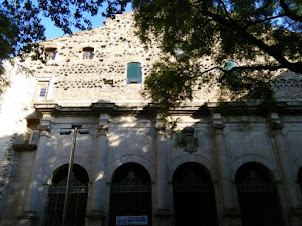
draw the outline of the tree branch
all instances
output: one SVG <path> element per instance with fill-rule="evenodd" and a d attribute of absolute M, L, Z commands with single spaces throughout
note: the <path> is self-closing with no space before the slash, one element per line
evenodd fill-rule
<path fill-rule="evenodd" d="M 234 67 L 231 69 L 227 71 L 222 68 L 217 66 L 204 71 L 203 71 L 197 75 L 196 75 L 190 78 L 194 79 L 200 77 L 204 74 L 214 70 L 219 70 L 223 72 L 229 72 L 241 70 L 245 71 L 248 70 L 253 70 L 251 71 L 258 70 L 263 70 L 276 71 L 276 70 L 285 68 L 287 68 L 282 65 L 253 65 L 251 66 L 240 66 Z M 221 81 L 225 78 L 225 74 L 223 74 L 219 80 L 217 81 L 219 82 L 223 82 Z"/>
<path fill-rule="evenodd" d="M 192 79 L 200 77 L 204 74 L 214 70 L 219 70 L 223 72 L 231 72 L 237 70 L 265 70 L 274 71 L 279 69 L 286 68 L 282 65 L 253 65 L 251 66 L 240 66 L 234 67 L 231 69 L 227 71 L 222 68 L 224 67 L 218 67 L 218 66 L 210 68 L 210 69 L 203 71 L 197 75 L 191 77 Z"/>
<path fill-rule="evenodd" d="M 224 2 L 223 1 L 224 0 L 222 0 L 220 1 L 219 1 L 222 5 L 226 14 L 229 19 L 231 19 L 230 15 L 228 11 Z"/>
<path fill-rule="evenodd" d="M 293 20 L 300 22 L 302 22 L 302 16 L 299 15 L 293 12 L 289 9 L 288 4 L 287 6 L 284 0 L 280 0 L 280 4 L 284 11 L 287 17 L 288 17 Z"/>
<path fill-rule="evenodd" d="M 257 20 L 249 22 L 247 22 L 248 24 L 243 27 L 243 29 L 247 29 L 247 28 L 256 24 L 262 23 L 267 21 L 271 20 L 285 16 L 285 14 L 279 14 L 279 15 L 272 17 L 268 17 L 262 20 Z"/>
<path fill-rule="evenodd" d="M 202 9 L 204 14 L 210 17 L 216 22 L 220 24 L 228 27 L 235 31 L 235 32 L 267 53 L 278 61 L 283 68 L 287 68 L 292 71 L 297 73 L 301 73 L 302 75 L 302 62 L 293 62 L 295 63 L 290 62 L 281 54 L 272 47 L 263 42 L 262 40 L 258 39 L 250 33 L 247 32 L 244 28 L 239 25 L 234 21 L 230 20 L 228 20 L 215 14 L 203 7 Z"/>
<path fill-rule="evenodd" d="M 227 71 L 229 72 L 237 70 L 265 70 L 274 71 L 282 68 L 286 68 L 282 65 L 270 65 L 272 66 L 268 65 L 254 65 L 250 66 L 240 66 L 234 67 L 230 70 Z"/>
<path fill-rule="evenodd" d="M 191 76 L 192 79 L 202 76 L 204 74 L 216 69 L 223 71 L 224 70 L 220 67 L 214 67 L 212 68 L 211 68 L 202 72 L 199 74 L 192 77 Z"/>

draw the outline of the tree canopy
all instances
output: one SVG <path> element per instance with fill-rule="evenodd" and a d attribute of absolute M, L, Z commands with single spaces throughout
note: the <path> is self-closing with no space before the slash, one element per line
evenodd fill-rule
<path fill-rule="evenodd" d="M 155 0 L 137 0 L 133 5 L 138 8 L 135 15 L 135 19 L 138 27 L 140 39 L 147 44 L 152 36 L 156 37 L 165 53 L 171 55 L 176 60 L 163 59 L 155 65 L 151 74 L 146 80 L 147 89 L 153 100 L 167 107 L 172 106 L 176 103 L 192 97 L 192 88 L 201 77 L 207 78 L 211 71 L 215 72 L 220 71 L 221 76 L 218 81 L 237 89 L 248 89 L 253 97 L 256 91 L 262 90 L 259 96 L 266 95 L 272 98 L 272 92 L 263 91 L 264 87 L 268 88 L 266 84 L 270 77 L 270 72 L 283 68 L 298 73 L 302 73 L 302 34 L 302 2 L 298 0 L 259 0 L 255 1 L 243 0 L 175 0 L 171 1 Z M 199 59 L 207 56 L 216 61 L 216 65 L 209 69 L 201 67 Z M 230 60 L 241 64 L 225 65 Z"/>

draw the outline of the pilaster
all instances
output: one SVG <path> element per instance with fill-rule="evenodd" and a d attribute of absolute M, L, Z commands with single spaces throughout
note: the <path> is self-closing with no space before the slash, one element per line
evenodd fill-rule
<path fill-rule="evenodd" d="M 93 185 L 93 194 L 92 207 L 90 211 L 87 216 L 87 222 L 89 226 L 100 225 L 105 225 L 105 207 L 104 203 L 105 195 L 105 185 L 106 187 L 105 180 L 106 176 L 107 148 L 107 138 L 109 119 L 108 114 L 100 114 L 99 121 L 97 128 L 97 136 L 96 155 L 94 164 L 95 168 L 94 178 Z"/>
<path fill-rule="evenodd" d="M 230 166 L 227 154 L 227 150 L 225 145 L 224 134 L 224 130 L 225 126 L 222 117 L 220 113 L 213 113 L 212 118 L 212 122 L 216 152 L 215 158 L 216 158 L 218 172 L 221 190 L 223 207 L 223 215 L 222 226 L 241 226 L 241 222 L 239 206 L 238 198 L 235 187 L 231 180 Z"/>
<path fill-rule="evenodd" d="M 283 130 L 284 126 L 278 114 L 279 113 L 272 113 L 271 115 L 269 127 L 270 126 L 271 137 L 272 135 L 275 145 L 275 151 L 277 159 L 277 164 L 281 174 L 282 182 L 283 183 L 287 199 L 286 199 L 288 203 L 281 203 L 284 209 L 289 209 L 287 208 L 289 205 L 290 225 L 295 226 L 302 226 L 302 215 L 301 202 L 301 198 L 295 178 L 293 176 L 295 174 L 291 164 L 293 161 L 285 147 L 282 130 Z M 286 212 L 285 217 L 289 215 Z"/>
<path fill-rule="evenodd" d="M 18 225 L 24 225 L 29 226 L 36 225 L 38 220 L 39 214 L 39 208 L 41 197 L 42 187 L 45 182 L 43 179 L 44 177 L 44 171 L 47 153 L 46 152 L 47 143 L 50 136 L 51 128 L 51 117 L 48 115 L 44 115 L 38 127 L 40 131 L 40 136 L 38 146 L 36 152 L 35 159 L 31 175 L 31 178 L 26 200 L 24 211 L 18 218 Z"/>
<path fill-rule="evenodd" d="M 165 135 L 165 125 L 161 117 L 158 115 L 155 127 L 156 129 L 156 160 L 157 182 L 157 209 L 155 215 L 156 225 L 161 226 L 171 226 L 171 218 L 172 216 L 171 212 L 171 208 L 169 205 L 169 199 L 168 201 L 169 193 L 168 174 L 167 161 L 168 157 L 167 150 L 168 152 L 167 141 Z"/>

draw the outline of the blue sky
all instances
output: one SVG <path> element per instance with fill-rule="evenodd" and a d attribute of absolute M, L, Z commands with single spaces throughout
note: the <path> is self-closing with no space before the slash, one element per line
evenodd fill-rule
<path fill-rule="evenodd" d="M 54 27 L 54 23 L 48 18 L 42 17 L 42 24 L 46 27 L 45 34 L 46 39 L 54 38 L 57 37 L 62 36 L 64 35 L 63 31 L 55 26 Z M 102 14 L 102 11 L 105 11 L 101 9 L 97 15 L 89 18 L 91 20 L 93 28 L 103 26 L 103 23 L 106 18 L 102 17 L 101 12 Z M 125 11 L 128 12 L 132 10 L 131 4 L 128 4 Z M 72 29 L 73 32 L 77 32 L 79 30 L 74 28 L 75 29 Z M 2 4 L 4 0 L 0 0 L 0 4 Z M 108 5 L 104 3 L 104 5 L 103 9 Z"/>
<path fill-rule="evenodd" d="M 59 28 L 57 28 L 49 18 L 42 18 L 42 24 L 46 27 L 45 34 L 46 39 L 57 37 L 64 35 L 63 31 Z M 93 17 L 91 17 L 92 26 L 93 28 L 96 27 L 103 26 L 103 21 L 104 23 L 105 18 L 101 16 L 101 13 L 99 13 L 99 14 Z M 75 32 L 79 30 L 78 29 L 72 29 L 74 33 Z"/>
<path fill-rule="evenodd" d="M 64 35 L 63 31 L 55 26 L 54 25 L 52 21 L 48 18 L 42 18 L 42 23 L 45 27 L 46 28 L 45 35 L 46 39 L 48 39 L 58 37 Z M 97 16 L 92 17 L 88 18 L 90 19 L 92 23 L 92 27 L 98 27 L 103 26 L 103 23 L 106 18 L 102 17 L 101 13 L 101 9 Z M 131 5 L 128 4 L 126 8 L 126 12 L 131 11 Z M 73 32 L 77 32 L 79 30 L 77 29 L 72 29 Z"/>

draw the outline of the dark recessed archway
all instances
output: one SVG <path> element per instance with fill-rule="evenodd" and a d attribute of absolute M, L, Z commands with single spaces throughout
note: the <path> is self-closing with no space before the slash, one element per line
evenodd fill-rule
<path fill-rule="evenodd" d="M 73 167 L 73 173 L 71 179 L 71 183 L 69 201 L 69 210 L 67 213 L 67 224 L 77 226 L 84 226 L 85 224 L 86 209 L 88 190 L 88 184 L 89 180 L 88 175 L 85 169 L 79 165 L 75 164 Z M 66 191 L 66 187 L 68 172 L 68 164 L 62 166 L 55 170 L 53 176 L 52 183 L 49 187 L 48 192 L 47 207 L 47 211 L 45 223 L 46 226 L 54 226 L 61 225 L 63 216 L 64 203 Z"/>
<path fill-rule="evenodd" d="M 191 225 L 198 226 L 217 226 L 218 224 L 215 196 L 214 188 L 210 178 L 206 170 L 202 165 L 195 163 L 185 163 L 177 168 L 173 176 L 173 187 L 174 209 L 175 226 Z"/>
<path fill-rule="evenodd" d="M 239 201 L 242 221 L 242 226 L 281 226 L 285 224 L 282 217 L 281 209 L 276 190 L 275 185 L 270 172 L 266 167 L 258 163 L 252 162 L 242 165 L 237 171 L 235 180 L 236 182 Z"/>
<path fill-rule="evenodd" d="M 298 181 L 300 187 L 300 191 L 302 195 L 302 166 L 299 168 L 297 181 Z"/>
<path fill-rule="evenodd" d="M 142 221 L 142 225 L 147 225 L 151 226 L 152 224 L 151 185 L 151 179 L 146 169 L 142 166 L 136 163 L 127 163 L 117 168 L 113 175 L 112 180 L 110 196 L 110 207 L 109 226 L 119 225 L 118 221 L 119 222 L 123 221 L 127 221 L 127 224 L 131 226 L 131 222 L 136 221 L 135 224 L 136 226 L 138 221 Z"/>

